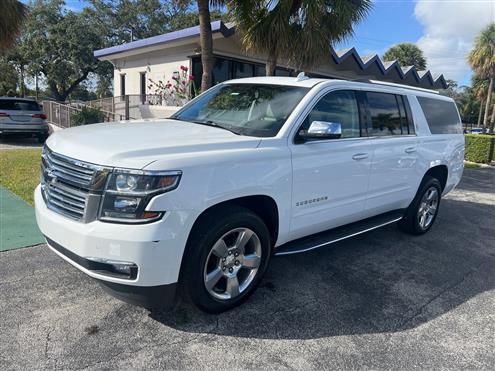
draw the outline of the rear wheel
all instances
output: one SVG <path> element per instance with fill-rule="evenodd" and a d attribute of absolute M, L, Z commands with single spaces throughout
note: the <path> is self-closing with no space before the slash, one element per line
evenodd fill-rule
<path fill-rule="evenodd" d="M 424 179 L 413 201 L 406 211 L 404 217 L 398 224 L 400 229 L 407 233 L 418 235 L 426 233 L 432 226 L 437 216 L 440 204 L 442 188 L 438 179 L 428 176 L 424 178 Z"/>
<path fill-rule="evenodd" d="M 203 216 L 193 230 L 186 249 L 181 277 L 181 283 L 185 294 L 196 306 L 205 311 L 213 313 L 219 313 L 237 306 L 247 299 L 257 286 L 266 270 L 271 253 L 271 247 L 268 229 L 261 219 L 250 210 L 236 206 L 220 207 Z"/>

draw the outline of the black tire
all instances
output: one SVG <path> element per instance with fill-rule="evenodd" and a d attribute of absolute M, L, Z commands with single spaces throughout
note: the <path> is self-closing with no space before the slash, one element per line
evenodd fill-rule
<path fill-rule="evenodd" d="M 271 254 L 271 245 L 269 232 L 265 224 L 260 217 L 248 209 L 234 205 L 224 205 L 206 212 L 195 225 L 188 240 L 182 263 L 180 279 L 180 284 L 182 296 L 202 310 L 209 313 L 220 313 L 233 308 L 241 304 L 252 294 L 262 278 L 268 266 Z M 213 296 L 206 287 L 205 279 L 207 262 L 217 257 L 210 254 L 214 245 L 226 234 L 238 228 L 247 228 L 257 236 L 256 245 L 262 251 L 259 266 L 250 283 L 237 297 L 220 299 Z"/>
<path fill-rule="evenodd" d="M 425 176 L 414 199 L 407 209 L 403 218 L 398 223 L 399 228 L 404 232 L 414 235 L 421 235 L 429 231 L 433 225 L 437 217 L 440 205 L 442 190 L 439 180 L 430 176 Z M 419 214 L 423 199 L 426 193 L 434 189 L 437 191 L 438 198 L 435 209 L 430 222 L 424 228 L 421 224 Z"/>
<path fill-rule="evenodd" d="M 44 144 L 47 139 L 49 135 L 47 134 L 41 134 L 37 136 L 37 139 L 39 143 Z"/>

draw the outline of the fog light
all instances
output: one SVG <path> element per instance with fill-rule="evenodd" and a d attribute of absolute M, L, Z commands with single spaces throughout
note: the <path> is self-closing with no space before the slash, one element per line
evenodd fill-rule
<path fill-rule="evenodd" d="M 87 257 L 86 259 L 92 261 L 92 266 L 89 268 L 92 270 L 101 272 L 108 275 L 124 276 L 126 278 L 134 279 L 137 275 L 138 268 L 136 264 L 131 262 L 119 261 L 108 259 L 96 257 Z"/>

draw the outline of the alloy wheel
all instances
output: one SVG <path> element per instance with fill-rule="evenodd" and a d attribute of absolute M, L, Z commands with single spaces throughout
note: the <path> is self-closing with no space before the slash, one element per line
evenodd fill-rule
<path fill-rule="evenodd" d="M 418 224 L 423 231 L 429 228 L 433 221 L 437 211 L 439 198 L 439 193 L 436 187 L 429 187 L 426 191 L 421 199 L 417 215 Z"/>
<path fill-rule="evenodd" d="M 204 284 L 209 294 L 215 298 L 221 300 L 229 300 L 237 297 L 246 291 L 255 278 L 261 263 L 261 259 L 262 251 L 260 239 L 255 232 L 248 228 L 236 228 L 224 234 L 212 247 L 206 260 L 204 271 Z"/>

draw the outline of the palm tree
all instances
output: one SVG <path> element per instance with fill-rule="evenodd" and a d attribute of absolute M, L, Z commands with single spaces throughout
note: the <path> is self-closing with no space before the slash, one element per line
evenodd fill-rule
<path fill-rule="evenodd" d="M 285 58 L 288 62 L 299 70 L 317 65 L 329 56 L 329 48 L 331 44 L 341 41 L 353 34 L 353 25 L 364 18 L 372 4 L 371 0 L 281 0 L 277 2 L 262 0 L 237 0 L 228 2 L 229 7 L 237 29 L 242 35 L 242 42 L 245 50 L 266 54 L 266 75 L 273 75 L 279 58 Z"/>
<path fill-rule="evenodd" d="M 472 78 L 471 84 L 472 86 L 472 91 L 475 98 L 480 102 L 479 107 L 479 112 L 478 116 L 477 127 L 481 126 L 483 115 L 483 106 L 485 102 L 485 97 L 488 86 L 488 80 L 483 78 L 479 75 L 475 74 Z"/>
<path fill-rule="evenodd" d="M 0 15 L 0 49 L 8 48 L 13 44 L 17 36 L 20 32 L 22 24 L 27 15 L 27 6 L 16 0 L 2 0 L 2 5 Z"/>
<path fill-rule="evenodd" d="M 491 23 L 477 36 L 473 50 L 470 53 L 468 57 L 468 61 L 475 72 L 482 76 L 487 77 L 489 80 L 488 92 L 486 96 L 485 112 L 483 122 L 483 130 L 486 131 L 488 124 L 489 111 L 495 76 L 495 23 Z"/>
<path fill-rule="evenodd" d="M 214 63 L 213 50 L 213 43 L 211 25 L 210 6 L 221 6 L 225 4 L 227 0 L 197 0 L 199 18 L 200 34 L 201 57 L 202 67 L 201 91 L 206 91 L 212 84 L 212 71 Z"/>
<path fill-rule="evenodd" d="M 392 61 L 396 60 L 401 67 L 411 66 L 411 65 L 415 66 L 417 70 L 426 70 L 426 60 L 421 49 L 414 44 L 410 43 L 400 43 L 393 46 L 386 51 L 383 56 L 383 61 Z"/>

